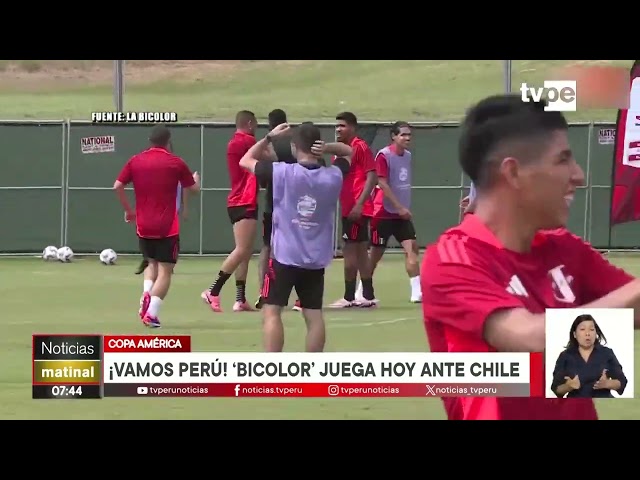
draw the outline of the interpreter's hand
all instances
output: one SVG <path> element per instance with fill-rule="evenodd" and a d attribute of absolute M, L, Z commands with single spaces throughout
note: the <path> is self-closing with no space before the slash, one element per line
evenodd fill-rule
<path fill-rule="evenodd" d="M 564 376 L 565 382 L 565 384 L 571 388 L 572 390 L 576 390 L 580 389 L 581 384 L 578 375 L 576 375 L 576 376 L 572 378 L 568 376 Z"/>
<path fill-rule="evenodd" d="M 290 127 L 288 123 L 284 123 L 277 126 L 272 130 L 270 131 L 268 135 L 272 137 L 274 137 L 282 135 L 290 131 Z"/>
<path fill-rule="evenodd" d="M 607 374 L 607 370 L 605 369 L 602 373 L 600 378 L 598 380 L 594 385 L 593 389 L 611 389 L 611 381 L 608 377 Z"/>

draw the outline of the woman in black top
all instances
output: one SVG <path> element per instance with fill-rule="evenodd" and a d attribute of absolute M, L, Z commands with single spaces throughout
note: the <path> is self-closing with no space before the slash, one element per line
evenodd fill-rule
<path fill-rule="evenodd" d="M 558 357 L 553 374 L 552 390 L 558 397 L 577 398 L 583 397 L 598 398 L 613 398 L 612 389 L 622 396 L 627 384 L 627 379 L 612 349 L 604 346 L 606 338 L 594 318 L 590 315 L 580 315 L 574 320 L 569 333 L 569 340 L 564 351 Z"/>

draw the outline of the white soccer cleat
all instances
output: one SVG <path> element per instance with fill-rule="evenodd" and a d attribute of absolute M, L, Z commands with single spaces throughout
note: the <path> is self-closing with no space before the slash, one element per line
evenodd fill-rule
<path fill-rule="evenodd" d="M 347 301 L 346 299 L 342 298 L 330 304 L 328 308 L 336 309 L 349 308 L 350 308 L 354 306 L 354 302 Z"/>

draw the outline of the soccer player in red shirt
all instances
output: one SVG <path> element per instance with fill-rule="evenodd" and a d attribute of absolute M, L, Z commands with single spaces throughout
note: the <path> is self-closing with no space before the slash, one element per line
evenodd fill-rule
<path fill-rule="evenodd" d="M 470 110 L 463 124 L 459 147 L 460 162 L 464 171 L 472 180 L 478 193 L 474 213 L 465 215 L 461 224 L 446 231 L 426 250 L 421 271 L 424 323 L 432 352 L 542 352 L 545 348 L 545 308 L 633 308 L 640 312 L 640 281 L 609 263 L 598 251 L 565 229 L 571 203 L 577 188 L 584 182 L 584 174 L 574 157 L 569 144 L 567 123 L 562 113 L 544 110 L 545 102 L 522 102 L 520 95 L 500 95 L 484 99 Z M 536 419 L 598 419 L 592 399 L 498 398 L 461 398 L 444 398 L 445 409 L 449 419 L 488 420 Z M 636 327 L 640 326 L 640 315 L 636 312 Z"/>
<path fill-rule="evenodd" d="M 141 253 L 149 263 L 144 272 L 144 289 L 139 314 L 144 324 L 154 328 L 160 327 L 159 311 L 163 301 L 169 291 L 173 269 L 178 260 L 179 250 L 179 219 L 176 207 L 178 184 L 186 191 L 198 192 L 200 188 L 198 173 L 193 174 L 185 162 L 170 151 L 170 131 L 165 125 L 154 126 L 149 139 L 152 147 L 132 157 L 123 167 L 113 187 L 125 211 L 125 220 L 129 222 L 135 220 Z M 135 211 L 131 208 L 124 189 L 129 183 L 133 183 L 135 199 Z"/>
<path fill-rule="evenodd" d="M 348 145 L 352 148 L 351 166 L 349 173 L 344 179 L 340 197 L 342 220 L 342 229 L 345 289 L 343 297 L 330 305 L 331 308 L 366 307 L 374 306 L 377 302 L 374 292 L 372 274 L 368 257 L 369 231 L 369 225 L 373 212 L 373 203 L 370 195 L 377 182 L 376 169 L 372 152 L 367 143 L 356 135 L 357 125 L 357 118 L 352 112 L 344 112 L 336 115 L 336 132 L 337 140 Z M 358 271 L 363 285 L 363 298 L 360 302 L 355 299 Z"/>
<path fill-rule="evenodd" d="M 227 153 L 227 164 L 231 185 L 231 190 L 227 198 L 227 210 L 233 229 L 235 248 L 223 263 L 216 279 L 209 289 L 202 292 L 201 297 L 210 307 L 215 312 L 222 312 L 220 301 L 220 293 L 227 280 L 235 273 L 236 285 L 236 300 L 233 306 L 233 312 L 251 311 L 255 310 L 246 301 L 246 282 L 249 264 L 253 251 L 257 229 L 259 185 L 254 174 L 245 170 L 240 167 L 240 160 L 256 142 L 255 133 L 258 123 L 254 113 L 247 111 L 239 111 L 236 116 L 236 131 L 228 144 Z"/>
<path fill-rule="evenodd" d="M 369 258 L 371 264 L 370 268 L 373 273 L 386 250 L 388 241 L 392 236 L 400 243 L 405 252 L 405 268 L 410 280 L 410 302 L 420 303 L 422 298 L 420 290 L 419 265 L 419 249 L 411 214 L 412 155 L 409 149 L 411 138 L 411 126 L 406 122 L 399 121 L 393 124 L 390 131 L 392 143 L 377 153 L 375 160 L 378 184 L 373 193 L 373 216 L 370 227 L 371 247 Z M 361 282 L 356 293 L 356 300 L 361 300 L 363 287 Z"/>

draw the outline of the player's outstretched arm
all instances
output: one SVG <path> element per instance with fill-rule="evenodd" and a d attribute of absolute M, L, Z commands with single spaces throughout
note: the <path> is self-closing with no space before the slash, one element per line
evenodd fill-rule
<path fill-rule="evenodd" d="M 496 312 L 487 318 L 484 328 L 484 337 L 487 343 L 500 351 L 529 351 L 534 352 L 543 351 L 545 347 L 545 314 L 533 314 L 523 308 L 516 308 Z M 640 279 L 635 279 L 629 283 L 592 302 L 585 304 L 580 308 L 589 309 L 634 308 L 640 305 Z M 636 329 L 638 324 L 636 313 Z"/>
<path fill-rule="evenodd" d="M 325 167 L 323 156 L 328 153 L 328 154 L 333 155 L 337 158 L 343 158 L 350 166 L 351 162 L 351 156 L 353 152 L 351 147 L 342 143 L 326 143 L 321 140 L 317 140 L 311 148 L 311 151 Z"/>
<path fill-rule="evenodd" d="M 506 352 L 540 352 L 545 350 L 545 314 L 532 314 L 524 308 L 513 308 L 494 313 L 487 317 L 484 326 L 484 340 L 499 351 Z"/>
<path fill-rule="evenodd" d="M 351 146 L 345 144 L 340 142 L 333 142 L 324 144 L 324 152 L 328 154 L 333 155 L 337 157 L 350 158 L 353 152 Z"/>

